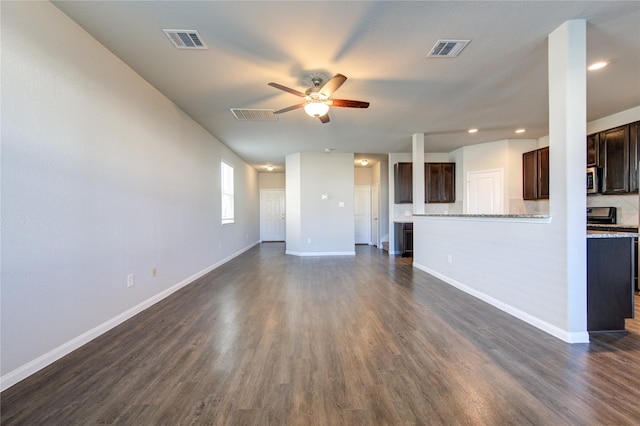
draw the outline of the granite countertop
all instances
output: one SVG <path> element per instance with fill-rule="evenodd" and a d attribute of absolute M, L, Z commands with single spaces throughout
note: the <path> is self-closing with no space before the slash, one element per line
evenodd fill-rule
<path fill-rule="evenodd" d="M 587 238 L 635 238 L 640 237 L 640 233 L 636 232 L 623 232 L 607 231 L 587 230 Z"/>
<path fill-rule="evenodd" d="M 547 219 L 551 218 L 551 214 L 414 214 L 414 216 L 421 217 L 450 217 L 473 218 L 510 218 L 521 219 Z"/>
<path fill-rule="evenodd" d="M 413 217 L 411 216 L 409 217 L 395 217 L 393 221 L 395 223 L 413 223 Z"/>
<path fill-rule="evenodd" d="M 638 227 L 634 225 L 622 224 L 587 224 L 587 238 L 635 238 L 640 236 L 638 232 Z"/>

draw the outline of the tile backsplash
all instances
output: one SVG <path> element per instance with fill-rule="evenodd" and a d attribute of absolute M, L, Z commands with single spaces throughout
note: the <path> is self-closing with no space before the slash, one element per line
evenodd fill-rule
<path fill-rule="evenodd" d="M 425 214 L 462 214 L 462 201 L 458 201 L 454 203 L 425 203 Z M 413 212 L 413 204 L 394 204 L 393 209 L 393 217 L 402 219 L 403 220 L 407 217 L 411 217 Z"/>
<path fill-rule="evenodd" d="M 587 198 L 587 207 L 617 207 L 617 223 L 637 227 L 639 223 L 639 206 L 640 200 L 638 194 L 622 195 L 589 195 Z"/>
<path fill-rule="evenodd" d="M 617 207 L 617 223 L 635 227 L 639 226 L 639 215 L 640 199 L 638 194 L 622 195 L 601 195 L 599 194 L 587 196 L 587 207 Z M 520 199 L 509 199 L 508 213 L 513 214 L 548 214 L 550 210 L 549 200 L 527 201 Z M 425 204 L 425 213 L 430 214 L 462 214 L 462 202 L 447 204 L 433 204 L 429 203 Z M 395 204 L 393 211 L 393 217 L 403 219 L 411 217 L 413 208 L 412 204 Z"/>
<path fill-rule="evenodd" d="M 549 200 L 543 200 L 529 201 L 521 199 L 510 199 L 509 202 L 508 214 L 549 214 Z"/>

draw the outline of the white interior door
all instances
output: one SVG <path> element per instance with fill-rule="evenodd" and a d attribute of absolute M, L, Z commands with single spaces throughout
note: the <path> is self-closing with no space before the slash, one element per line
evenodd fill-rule
<path fill-rule="evenodd" d="M 371 221 L 372 219 L 371 228 L 371 243 L 377 247 L 379 247 L 379 204 L 378 206 L 379 198 L 379 186 L 376 182 L 376 184 L 372 185 L 371 192 Z"/>
<path fill-rule="evenodd" d="M 467 177 L 467 201 L 466 206 L 467 214 L 501 214 L 504 212 L 503 199 L 504 190 L 503 177 L 503 169 L 491 170 L 468 172 Z"/>
<path fill-rule="evenodd" d="M 285 189 L 261 189 L 260 192 L 261 197 L 260 202 L 260 227 L 261 241 L 285 241 Z"/>
<path fill-rule="evenodd" d="M 368 185 L 356 185 L 355 188 L 354 201 L 355 223 L 355 244 L 371 244 L 371 187 Z"/>

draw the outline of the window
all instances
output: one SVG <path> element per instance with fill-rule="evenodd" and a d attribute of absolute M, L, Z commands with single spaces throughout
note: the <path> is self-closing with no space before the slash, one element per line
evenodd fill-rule
<path fill-rule="evenodd" d="M 225 162 L 221 162 L 221 182 L 222 204 L 222 224 L 227 224 L 234 223 L 234 168 Z"/>

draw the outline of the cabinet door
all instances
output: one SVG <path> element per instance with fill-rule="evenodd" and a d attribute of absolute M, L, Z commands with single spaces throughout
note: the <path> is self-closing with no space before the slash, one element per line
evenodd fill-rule
<path fill-rule="evenodd" d="M 537 162 L 538 158 L 537 151 L 533 151 L 529 152 L 523 153 L 523 200 L 533 200 L 537 199 Z"/>
<path fill-rule="evenodd" d="M 395 194 L 395 204 L 401 204 L 412 203 L 412 163 L 396 163 L 394 166 Z"/>
<path fill-rule="evenodd" d="M 523 199 L 528 200 L 549 199 L 549 146 L 529 152 L 523 153 Z"/>
<path fill-rule="evenodd" d="M 443 185 L 441 197 L 441 202 L 446 203 L 455 203 L 455 163 L 443 163 L 442 166 L 443 181 Z"/>
<path fill-rule="evenodd" d="M 604 152 L 603 194 L 629 193 L 629 136 L 628 132 L 629 126 L 624 126 L 602 132 L 600 133 L 600 150 Z"/>
<path fill-rule="evenodd" d="M 598 151 L 599 139 L 599 135 L 597 132 L 596 134 L 588 135 L 587 138 L 587 167 L 600 167 L 599 162 Z"/>
<path fill-rule="evenodd" d="M 455 202 L 455 163 L 425 163 L 425 203 L 451 203 Z"/>
<path fill-rule="evenodd" d="M 629 185 L 629 192 L 638 192 L 639 186 L 639 179 L 638 175 L 640 171 L 639 169 L 640 155 L 640 122 L 636 122 L 629 125 L 629 138 L 630 160 Z"/>
<path fill-rule="evenodd" d="M 425 203 L 436 203 L 440 202 L 441 190 L 443 183 L 443 179 L 444 179 L 440 163 L 425 163 Z"/>
<path fill-rule="evenodd" d="M 549 199 L 549 148 L 545 147 L 537 150 L 537 189 L 536 193 L 537 199 Z"/>
<path fill-rule="evenodd" d="M 412 257 L 413 253 L 413 223 L 404 223 L 403 226 L 403 237 L 402 256 Z"/>

